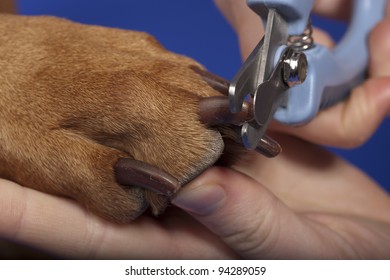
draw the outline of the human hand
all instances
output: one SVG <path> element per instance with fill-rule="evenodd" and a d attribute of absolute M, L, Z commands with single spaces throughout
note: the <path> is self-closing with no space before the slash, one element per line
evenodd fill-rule
<path fill-rule="evenodd" d="M 273 128 L 284 149 L 283 153 L 273 160 L 265 159 L 255 154 L 251 154 L 240 164 L 233 167 L 237 170 L 216 168 L 209 170 L 179 192 L 173 203 L 187 211 L 216 234 L 241 257 L 250 258 L 390 258 L 390 197 L 379 186 L 360 171 L 328 152 L 295 136 L 317 143 L 345 147 L 352 147 L 363 143 L 375 130 L 378 125 L 388 113 L 390 106 L 390 69 L 384 62 L 389 55 L 390 22 L 387 18 L 381 22 L 370 35 L 370 77 L 364 84 L 354 89 L 349 99 L 320 113 L 310 124 L 300 128 L 290 128 L 274 124 Z M 248 55 L 261 35 L 257 30 L 261 20 L 248 9 L 244 1 L 221 1 L 217 2 L 238 33 L 244 58 Z M 330 6 L 318 1 L 316 11 L 335 16 L 341 1 L 337 1 Z M 328 35 L 317 30 L 315 34 L 315 40 L 331 47 L 332 43 Z"/>
<path fill-rule="evenodd" d="M 27 188 L 6 180 L 0 179 L 0 238 L 28 245 L 42 250 L 56 257 L 82 259 L 217 259 L 236 258 L 235 253 L 223 243 L 217 237 L 187 214 L 172 207 L 159 219 L 145 214 L 132 223 L 124 225 L 113 224 L 94 215 L 72 200 L 50 195 Z"/>
<path fill-rule="evenodd" d="M 326 110 L 321 111 L 315 119 L 305 126 L 299 127 L 290 127 L 275 123 L 270 128 L 274 130 L 285 132 L 319 144 L 343 147 L 356 147 L 362 144 L 374 133 L 378 126 L 390 113 L 390 67 L 387 62 L 390 57 L 390 7 L 388 7 L 385 19 L 380 22 L 371 33 L 369 43 L 370 54 L 369 69 L 369 76 L 363 84 L 353 89 L 348 99 Z M 238 36 L 243 59 L 247 57 L 263 35 L 261 19 L 246 5 L 246 0 L 215 0 L 215 2 L 236 31 Z M 334 1 L 317 1 L 314 7 L 314 12 L 329 17 L 347 19 L 351 1 L 336 0 Z M 314 42 L 331 47 L 335 44 L 327 33 L 318 29 L 314 28 Z"/>
<path fill-rule="evenodd" d="M 284 148 L 283 153 L 272 160 L 253 154 L 232 169 L 212 168 L 207 171 L 181 190 L 173 201 L 174 204 L 184 209 L 218 236 L 234 251 L 242 258 L 323 259 L 390 258 L 390 196 L 382 190 L 379 186 L 360 171 L 341 159 L 315 145 L 291 136 L 284 135 L 279 140 Z"/>

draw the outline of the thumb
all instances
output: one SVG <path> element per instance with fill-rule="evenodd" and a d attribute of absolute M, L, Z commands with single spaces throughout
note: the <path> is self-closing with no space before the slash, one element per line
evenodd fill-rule
<path fill-rule="evenodd" d="M 232 249 L 243 258 L 321 258 L 328 249 L 319 233 L 322 226 L 296 214 L 291 210 L 262 185 L 241 173 L 230 169 L 213 167 L 182 189 L 173 200 L 172 203 L 188 212 L 218 236 Z"/>

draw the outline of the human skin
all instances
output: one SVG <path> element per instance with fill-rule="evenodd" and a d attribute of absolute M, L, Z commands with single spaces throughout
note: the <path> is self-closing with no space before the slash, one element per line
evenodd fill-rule
<path fill-rule="evenodd" d="M 349 99 L 319 114 L 313 122 L 301 128 L 290 128 L 279 125 L 273 125 L 275 136 L 282 144 L 284 152 L 274 160 L 267 160 L 255 154 L 251 154 L 244 162 L 233 167 L 240 172 L 226 169 L 215 168 L 208 171 L 193 182 L 179 194 L 174 203 L 185 209 L 223 239 L 236 253 L 246 258 L 390 258 L 390 252 L 390 202 L 389 195 L 363 173 L 334 155 L 306 141 L 341 147 L 355 147 L 365 142 L 372 134 L 380 122 L 388 115 L 390 92 L 389 66 L 384 62 L 389 57 L 390 37 L 390 21 L 386 18 L 373 31 L 370 38 L 371 61 L 369 70 L 371 75 L 363 84 L 352 91 Z M 217 0 L 216 2 L 237 32 L 244 58 L 250 53 L 260 36 L 258 28 L 261 24 L 259 18 L 249 11 L 244 1 Z M 328 15 L 345 16 L 321 2 L 317 2 L 315 10 Z M 332 48 L 333 43 L 326 34 L 316 30 L 315 40 Z M 338 8 L 342 1 L 333 1 L 334 8 Z"/>

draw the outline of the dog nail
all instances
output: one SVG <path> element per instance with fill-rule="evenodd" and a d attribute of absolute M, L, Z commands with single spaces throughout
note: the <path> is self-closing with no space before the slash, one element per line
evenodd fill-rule
<path fill-rule="evenodd" d="M 178 180 L 166 172 L 156 167 L 146 163 L 132 159 L 126 158 L 122 158 L 117 161 L 114 169 L 117 182 L 122 185 L 142 187 L 153 191 L 159 194 L 170 196 L 176 192 L 180 188 L 180 184 Z"/>
<path fill-rule="evenodd" d="M 277 156 L 281 151 L 282 150 L 280 144 L 270 137 L 266 135 L 264 135 L 255 150 L 260 153 L 270 158 Z"/>
<path fill-rule="evenodd" d="M 220 207 L 223 203 L 226 197 L 225 191 L 222 187 L 218 185 L 213 184 L 211 185 L 202 185 L 194 188 L 189 186 L 179 191 L 172 201 L 172 205 L 173 204 L 187 211 L 197 215 L 206 215 L 210 214 Z"/>
<path fill-rule="evenodd" d="M 229 84 L 229 82 L 225 79 L 209 72 L 196 66 L 190 66 L 191 69 L 202 77 L 203 80 L 209 84 L 209 86 L 223 94 L 223 95 L 228 96 Z"/>
<path fill-rule="evenodd" d="M 227 124 L 240 125 L 246 121 L 248 121 L 253 118 L 252 104 L 245 102 L 244 103 L 241 111 L 237 113 L 231 113 L 230 110 L 229 99 L 225 96 L 214 96 L 210 97 L 204 98 L 200 100 L 199 109 L 200 121 L 205 124 L 209 126 L 213 126 L 223 124 Z"/>

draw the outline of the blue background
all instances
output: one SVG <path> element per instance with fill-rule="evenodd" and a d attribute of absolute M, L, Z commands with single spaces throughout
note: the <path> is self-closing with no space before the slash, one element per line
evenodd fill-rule
<path fill-rule="evenodd" d="M 192 57 L 201 63 L 212 72 L 226 78 L 231 79 L 240 66 L 241 62 L 236 36 L 233 31 L 214 5 L 212 0 L 194 0 L 190 1 L 178 0 L 163 1 L 159 0 L 144 1 L 140 0 L 63 0 L 19 0 L 19 13 L 33 15 L 41 14 L 54 15 L 67 18 L 78 22 L 145 31 L 155 36 L 169 50 Z M 390 119 L 387 119 L 381 126 L 374 136 L 363 146 L 357 149 L 349 150 L 332 149 L 337 153 L 363 170 L 390 191 L 390 176 L 389 172 L 390 160 L 390 151 L 387 146 L 390 142 Z M 339 39 L 345 29 L 344 24 L 315 17 L 313 20 L 314 24 L 328 30 L 335 39 Z"/>

